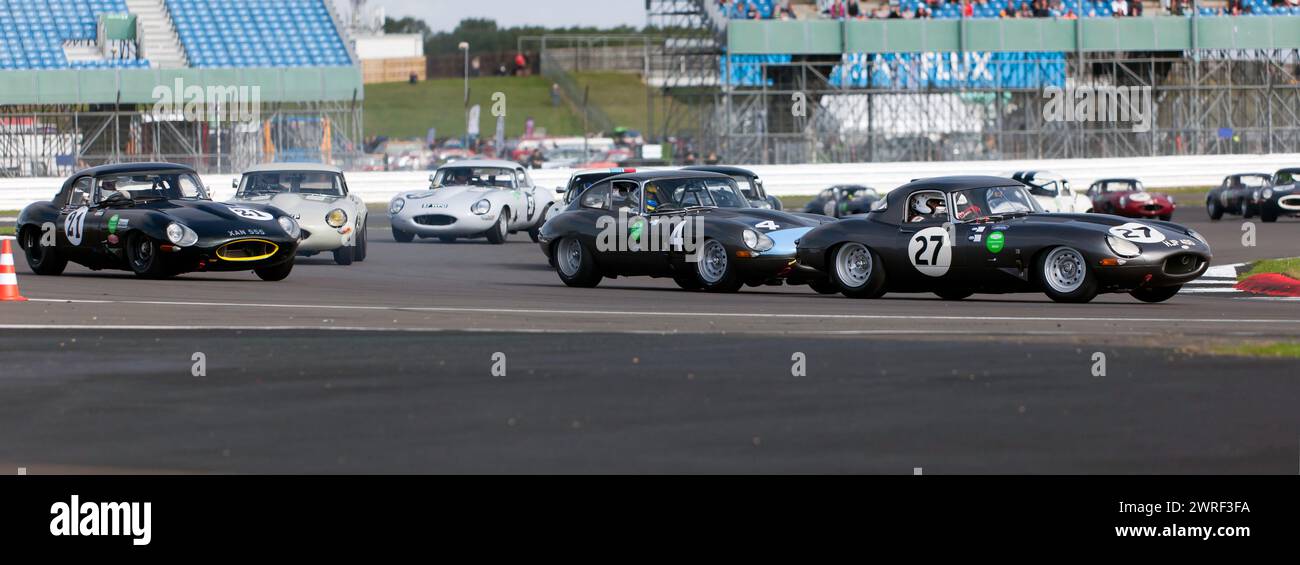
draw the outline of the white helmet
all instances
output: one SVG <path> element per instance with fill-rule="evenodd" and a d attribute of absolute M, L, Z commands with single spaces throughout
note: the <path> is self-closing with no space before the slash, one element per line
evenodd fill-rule
<path fill-rule="evenodd" d="M 913 200 L 912 209 L 919 214 L 928 215 L 935 214 L 939 209 L 944 207 L 942 199 L 936 196 L 930 196 Z"/>

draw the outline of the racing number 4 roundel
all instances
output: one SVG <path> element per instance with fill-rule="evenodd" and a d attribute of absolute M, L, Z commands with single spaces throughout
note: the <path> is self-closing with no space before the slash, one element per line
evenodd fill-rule
<path fill-rule="evenodd" d="M 1109 229 L 1110 234 L 1123 239 L 1138 243 L 1156 243 L 1165 240 L 1165 236 L 1158 230 L 1151 226 L 1135 222 L 1130 222 Z"/>
<path fill-rule="evenodd" d="M 944 275 L 950 268 L 952 256 L 951 242 L 948 231 L 941 227 L 931 227 L 919 231 L 911 236 L 908 246 L 908 259 L 918 271 L 928 276 L 937 277 Z"/>

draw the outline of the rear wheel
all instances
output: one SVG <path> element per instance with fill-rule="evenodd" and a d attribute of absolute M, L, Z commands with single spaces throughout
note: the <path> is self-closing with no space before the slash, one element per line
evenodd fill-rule
<path fill-rule="evenodd" d="M 1206 206 L 1208 215 L 1211 220 L 1217 220 L 1221 219 L 1223 212 L 1217 197 L 1212 197 L 1207 200 Z"/>
<path fill-rule="evenodd" d="M 572 287 L 591 288 L 597 286 L 603 278 L 596 265 L 590 250 L 576 237 L 562 238 L 555 246 L 554 262 L 557 273 L 565 284 Z"/>
<path fill-rule="evenodd" d="M 738 277 L 735 266 L 729 259 L 725 246 L 716 239 L 708 239 L 702 248 L 696 266 L 696 275 L 704 290 L 711 292 L 720 292 L 729 293 L 738 291 L 744 284 Z"/>
<path fill-rule="evenodd" d="M 42 246 L 41 241 L 41 231 L 33 225 L 25 230 L 19 245 L 24 249 L 29 267 L 36 274 L 46 276 L 54 276 L 61 275 L 66 268 L 68 261 L 59 255 L 56 246 Z"/>
<path fill-rule="evenodd" d="M 1181 290 L 1181 285 L 1161 287 L 1145 287 L 1134 290 L 1130 293 L 1133 297 L 1141 301 L 1149 303 L 1158 303 L 1168 300 L 1177 294 Z"/>
<path fill-rule="evenodd" d="M 294 262 L 291 260 L 276 266 L 254 269 L 254 273 L 263 280 L 269 282 L 274 282 L 281 281 L 288 277 L 294 266 Z"/>
<path fill-rule="evenodd" d="M 489 242 L 493 244 L 503 244 L 508 238 L 508 224 L 507 220 L 508 208 L 503 210 L 496 223 L 487 231 L 486 235 Z"/>
<path fill-rule="evenodd" d="M 1096 278 L 1081 252 L 1071 247 L 1062 246 L 1054 248 L 1040 256 L 1038 263 L 1038 272 L 1045 294 L 1055 301 L 1071 303 L 1087 303 L 1099 293 Z"/>
<path fill-rule="evenodd" d="M 145 278 L 156 279 L 167 278 L 173 274 L 166 269 L 163 259 L 160 255 L 160 245 L 153 239 L 142 233 L 136 233 L 129 238 L 127 248 L 127 255 L 129 266 L 136 275 Z"/>
<path fill-rule="evenodd" d="M 405 232 L 396 228 L 397 227 L 392 227 L 391 229 L 394 240 L 400 243 L 408 243 L 414 240 L 414 234 Z"/>
<path fill-rule="evenodd" d="M 855 242 L 849 242 L 838 247 L 834 254 L 832 276 L 841 293 L 850 298 L 877 298 L 885 294 L 885 272 L 878 256 L 863 244 Z"/>

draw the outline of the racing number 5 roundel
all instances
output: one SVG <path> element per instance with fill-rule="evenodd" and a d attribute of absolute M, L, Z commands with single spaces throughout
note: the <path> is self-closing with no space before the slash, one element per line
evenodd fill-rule
<path fill-rule="evenodd" d="M 908 247 L 908 259 L 918 271 L 928 276 L 937 277 L 944 275 L 950 268 L 952 256 L 951 242 L 948 231 L 941 227 L 931 227 L 919 231 L 912 235 Z"/>

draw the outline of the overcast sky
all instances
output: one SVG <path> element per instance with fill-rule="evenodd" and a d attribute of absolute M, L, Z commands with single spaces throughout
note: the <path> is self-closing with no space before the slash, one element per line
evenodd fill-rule
<path fill-rule="evenodd" d="M 370 5 L 384 6 L 389 17 L 397 18 L 411 16 L 424 19 L 434 31 L 451 31 L 462 18 L 473 17 L 494 19 L 503 27 L 523 25 L 539 25 L 551 27 L 589 26 L 612 27 L 625 24 L 640 27 L 646 24 L 644 0 L 369 0 Z M 335 0 L 346 12 L 351 4 L 350 0 Z"/>

